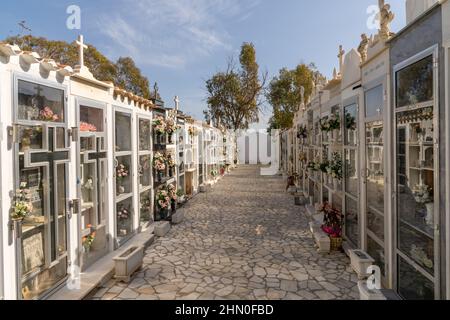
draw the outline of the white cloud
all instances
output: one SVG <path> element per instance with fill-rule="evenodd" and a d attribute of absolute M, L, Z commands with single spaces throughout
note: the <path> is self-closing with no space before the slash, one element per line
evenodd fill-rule
<path fill-rule="evenodd" d="M 212 54 L 217 50 L 232 50 L 231 38 L 225 26 L 226 22 L 241 21 L 249 16 L 260 0 L 132 0 L 120 0 L 116 12 L 99 16 L 97 24 L 99 31 L 108 38 L 107 52 L 114 57 L 122 55 L 132 56 L 141 65 L 149 65 L 176 68 L 182 68 L 189 62 L 196 61 Z"/>

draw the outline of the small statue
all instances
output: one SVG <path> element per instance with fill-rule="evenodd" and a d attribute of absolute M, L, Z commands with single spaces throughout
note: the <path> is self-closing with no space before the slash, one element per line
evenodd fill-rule
<path fill-rule="evenodd" d="M 159 88 L 157 82 L 155 82 L 154 87 L 154 99 L 157 100 L 158 100 L 160 96 L 159 95 Z"/>
<path fill-rule="evenodd" d="M 363 63 L 367 60 L 367 55 L 369 43 L 369 39 L 367 35 L 366 34 L 362 34 L 361 37 L 361 42 L 358 48 L 358 52 L 360 53 L 361 59 Z"/>
<path fill-rule="evenodd" d="M 395 14 L 390 10 L 391 8 L 389 4 L 384 4 L 384 0 L 380 0 L 380 31 L 379 33 L 380 37 L 383 41 L 387 41 L 394 34 L 390 32 L 390 23 L 394 20 L 395 16 Z"/>

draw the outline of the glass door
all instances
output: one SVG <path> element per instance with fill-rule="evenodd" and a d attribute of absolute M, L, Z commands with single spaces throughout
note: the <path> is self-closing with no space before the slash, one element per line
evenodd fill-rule
<path fill-rule="evenodd" d="M 149 117 L 138 116 L 138 149 L 139 147 L 138 156 L 138 187 L 139 193 L 140 217 L 139 219 L 141 228 L 145 228 L 153 222 L 153 209 L 152 180 L 152 129 L 152 123 Z"/>
<path fill-rule="evenodd" d="M 396 113 L 396 178 L 397 224 L 396 228 L 397 238 L 396 252 L 397 272 L 397 286 L 399 294 L 406 299 L 439 299 L 440 294 L 439 279 L 440 252 L 438 227 L 439 223 L 438 144 L 438 128 L 437 113 L 435 109 L 435 76 L 434 55 L 430 52 L 414 62 L 396 69 L 395 77 Z"/>
<path fill-rule="evenodd" d="M 106 120 L 104 108 L 101 106 L 93 106 L 91 102 L 78 105 L 79 121 L 79 166 L 78 170 L 79 188 L 79 193 L 81 201 L 81 212 L 79 224 L 80 232 L 79 246 L 82 250 L 81 266 L 83 270 L 103 256 L 108 252 L 107 205 L 107 151 L 106 132 L 105 128 Z"/>
<path fill-rule="evenodd" d="M 69 141 L 68 143 L 64 90 L 18 79 L 17 86 L 15 115 L 17 138 L 15 146 L 16 165 L 15 169 L 16 177 L 16 192 L 13 203 L 16 210 L 21 208 L 21 216 L 17 225 L 19 229 L 18 245 L 19 287 L 18 299 L 39 299 L 60 283 L 66 278 L 68 262 L 67 237 L 67 188 L 66 184 L 67 166 L 69 159 Z"/>
<path fill-rule="evenodd" d="M 363 208 L 365 216 L 365 231 L 366 251 L 375 260 L 375 264 L 380 267 L 381 273 L 383 280 L 386 279 L 387 262 L 385 250 L 385 200 L 387 197 L 385 194 L 385 175 L 384 132 L 383 118 L 384 102 L 384 86 L 382 84 L 370 89 L 365 92 L 365 159 L 363 163 L 365 170 L 363 170 L 364 194 L 365 203 Z"/>
<path fill-rule="evenodd" d="M 358 164 L 358 107 L 356 103 L 344 107 L 344 137 L 343 141 L 344 147 L 344 206 L 345 213 L 344 226 L 344 232 L 346 240 L 354 247 L 360 247 L 360 233 L 359 200 L 359 171 L 357 166 Z"/>
<path fill-rule="evenodd" d="M 134 231 L 133 226 L 134 207 L 133 206 L 133 170 L 134 168 L 132 160 L 132 120 L 131 113 L 117 110 L 115 112 L 115 176 L 115 186 L 116 226 L 116 234 L 119 244 L 122 244 L 132 236 Z"/>

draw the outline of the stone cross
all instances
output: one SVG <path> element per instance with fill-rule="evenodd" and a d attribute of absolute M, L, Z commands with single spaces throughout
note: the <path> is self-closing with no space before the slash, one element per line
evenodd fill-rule
<path fill-rule="evenodd" d="M 345 54 L 345 50 L 343 50 L 343 46 L 341 44 L 339 47 L 339 52 L 338 56 L 339 60 L 339 74 L 342 75 L 343 67 L 343 58 Z"/>
<path fill-rule="evenodd" d="M 175 104 L 175 110 L 177 111 L 179 110 L 179 106 L 180 100 L 178 96 L 175 96 L 174 100 Z"/>
<path fill-rule="evenodd" d="M 84 44 L 84 39 L 83 35 L 79 35 L 78 39 L 76 42 L 79 48 L 79 66 L 80 68 L 84 67 L 84 49 L 88 49 L 88 46 Z"/>

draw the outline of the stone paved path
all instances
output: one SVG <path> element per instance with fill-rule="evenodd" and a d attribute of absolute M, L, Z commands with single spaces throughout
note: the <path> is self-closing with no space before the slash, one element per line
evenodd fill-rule
<path fill-rule="evenodd" d="M 317 253 L 307 226 L 307 220 L 300 207 L 295 206 L 293 197 L 285 192 L 285 181 L 280 177 L 259 177 L 259 168 L 255 166 L 244 166 L 237 169 L 223 179 L 208 193 L 199 195 L 190 201 L 186 209 L 186 221 L 182 224 L 174 227 L 166 237 L 157 239 L 153 245 L 146 251 L 143 268 L 128 285 L 112 280 L 94 295 L 93 299 L 159 299 L 163 300 L 182 299 L 193 300 L 202 299 L 291 299 L 295 300 L 308 299 L 355 299 L 359 297 L 356 282 L 356 276 L 351 272 L 348 259 L 344 254 L 338 253 L 323 255 Z"/>

